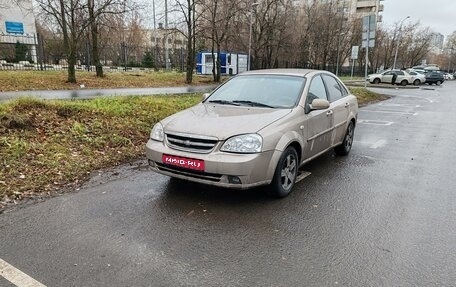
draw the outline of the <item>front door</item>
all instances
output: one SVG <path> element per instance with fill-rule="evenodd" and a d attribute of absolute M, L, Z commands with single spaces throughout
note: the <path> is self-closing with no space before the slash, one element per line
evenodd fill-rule
<path fill-rule="evenodd" d="M 307 114 L 306 121 L 306 137 L 307 139 L 304 159 L 312 157 L 320 153 L 325 150 L 331 145 L 333 125 L 333 110 L 329 108 L 325 110 L 312 110 Z M 328 100 L 326 89 L 321 76 L 317 75 L 312 79 L 306 99 L 306 105 L 309 107 L 313 100 L 318 98 Z"/>

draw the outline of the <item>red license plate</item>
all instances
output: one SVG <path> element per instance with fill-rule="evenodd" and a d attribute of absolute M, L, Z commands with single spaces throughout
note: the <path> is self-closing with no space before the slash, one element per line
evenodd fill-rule
<path fill-rule="evenodd" d="M 204 171 L 205 165 L 204 160 L 194 159 L 188 158 L 169 155 L 163 154 L 162 157 L 162 162 L 165 164 L 172 165 L 188 169 L 196 170 L 200 171 Z"/>

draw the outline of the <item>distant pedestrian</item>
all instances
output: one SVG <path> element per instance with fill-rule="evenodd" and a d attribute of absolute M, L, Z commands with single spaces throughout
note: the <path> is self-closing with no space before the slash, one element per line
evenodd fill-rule
<path fill-rule="evenodd" d="M 397 73 L 395 72 L 393 72 L 392 79 L 392 85 L 395 85 L 397 77 Z"/>

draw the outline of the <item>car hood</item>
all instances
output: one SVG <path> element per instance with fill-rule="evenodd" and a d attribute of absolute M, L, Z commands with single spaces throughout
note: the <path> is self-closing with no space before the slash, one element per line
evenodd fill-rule
<path fill-rule="evenodd" d="M 224 140 L 234 135 L 250 133 L 255 133 L 270 124 L 291 113 L 292 109 L 276 109 L 225 105 L 200 103 L 200 104 L 175 114 L 163 120 L 162 123 L 164 127 L 165 133 L 172 132 L 192 134 L 196 135 L 216 137 L 220 140 Z"/>

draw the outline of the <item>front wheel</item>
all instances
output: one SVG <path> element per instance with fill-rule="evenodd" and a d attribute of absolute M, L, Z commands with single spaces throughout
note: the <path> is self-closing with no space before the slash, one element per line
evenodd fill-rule
<path fill-rule="evenodd" d="M 355 129 L 353 122 L 350 122 L 343 140 L 342 144 L 339 145 L 334 148 L 336 154 L 342 156 L 348 155 L 351 149 L 353 143 L 354 131 L 354 127 Z"/>
<path fill-rule="evenodd" d="M 380 83 L 380 79 L 379 78 L 375 78 L 373 81 L 374 84 L 379 84 Z"/>
<path fill-rule="evenodd" d="M 440 86 L 442 83 L 442 81 L 438 80 L 436 83 L 436 85 Z"/>
<path fill-rule="evenodd" d="M 418 85 L 421 83 L 419 79 L 415 79 L 413 83 L 413 85 L 417 86 Z"/>
<path fill-rule="evenodd" d="M 299 166 L 298 157 L 296 150 L 292 147 L 288 147 L 283 153 L 280 158 L 277 165 L 271 185 L 271 194 L 275 197 L 282 198 L 288 195 L 291 191 L 295 183 Z"/>

